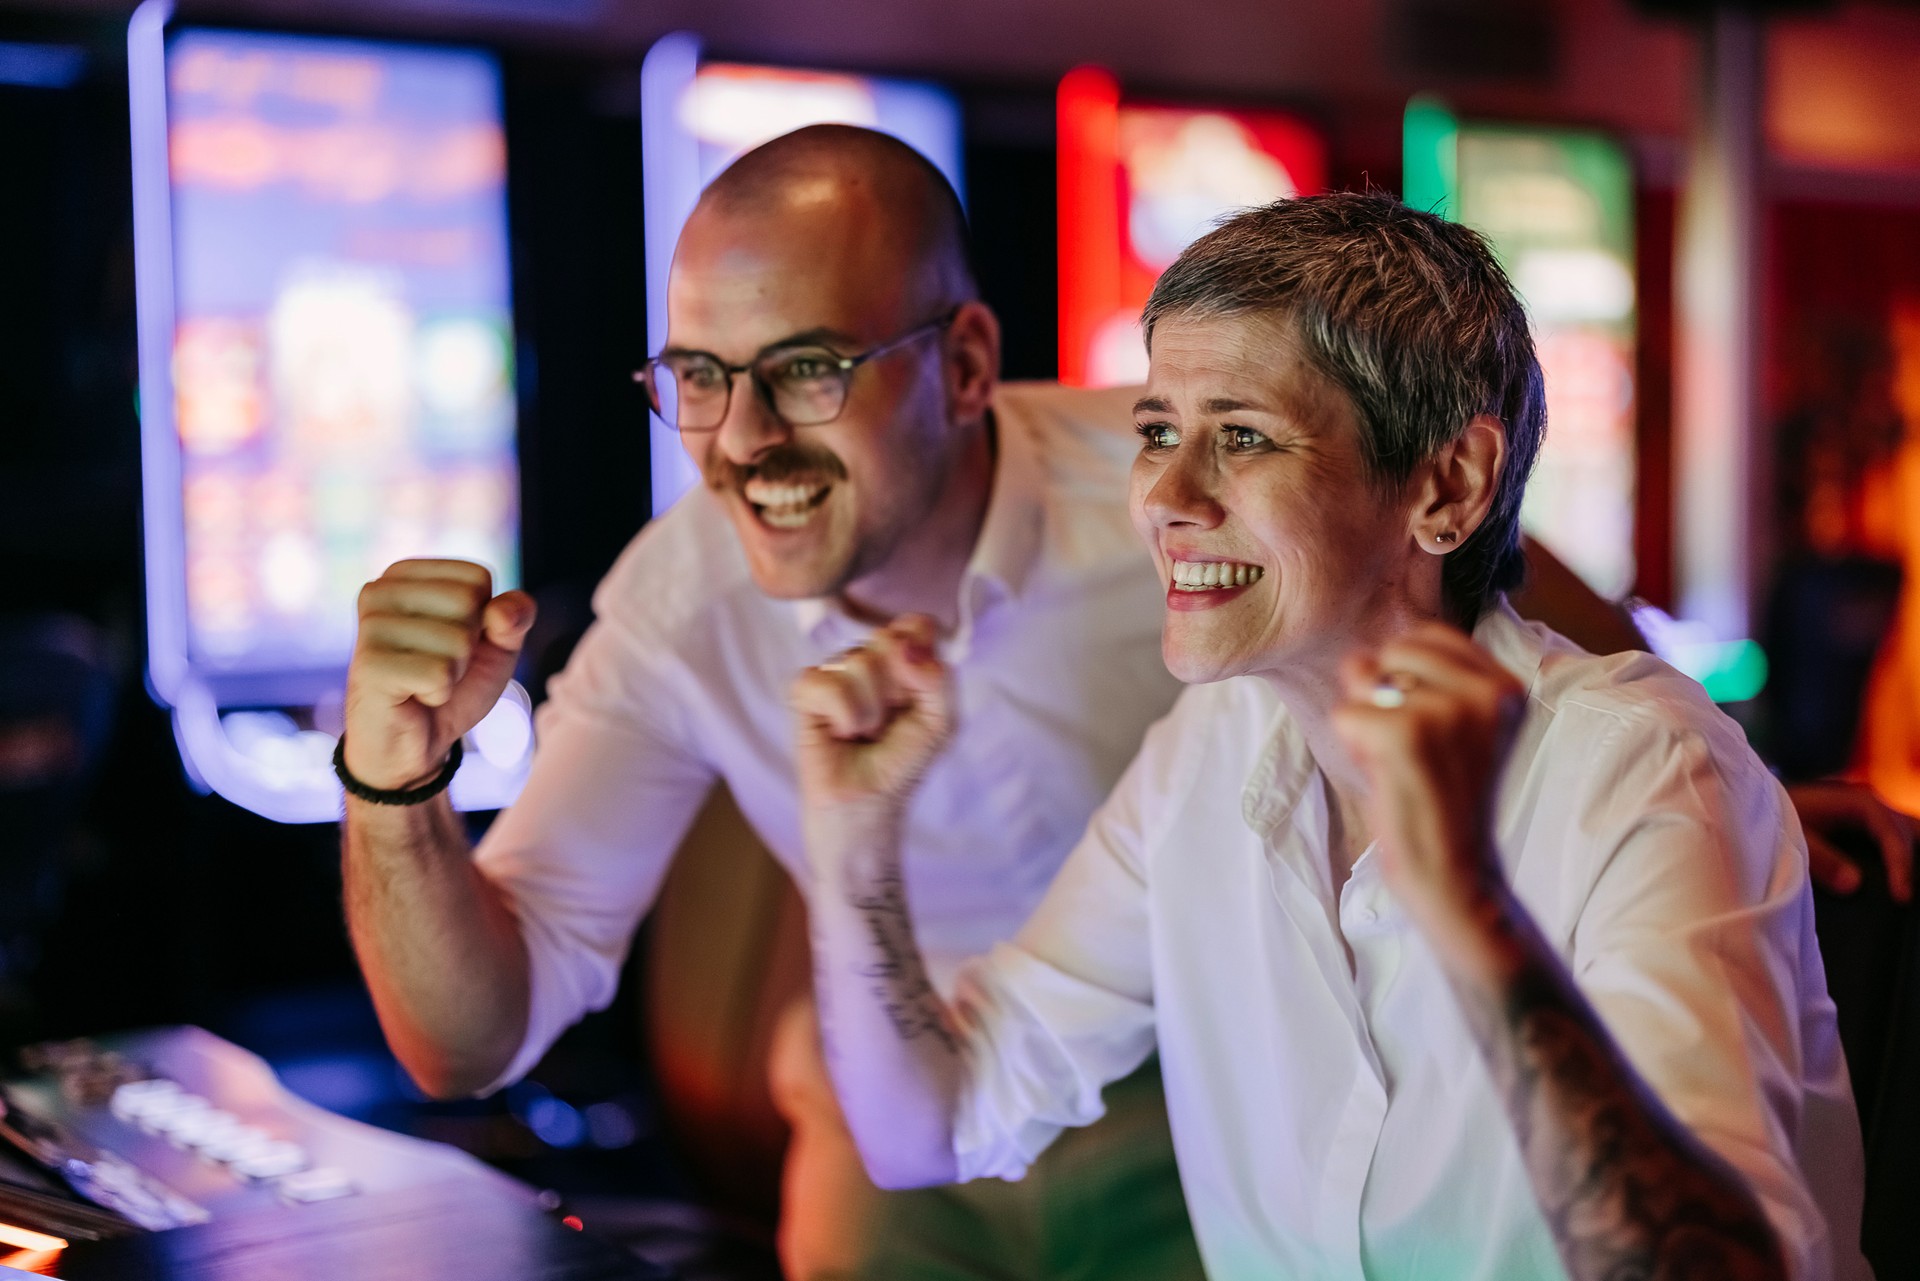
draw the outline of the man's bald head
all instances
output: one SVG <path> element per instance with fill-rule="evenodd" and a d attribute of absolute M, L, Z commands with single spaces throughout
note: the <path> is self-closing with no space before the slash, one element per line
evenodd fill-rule
<path fill-rule="evenodd" d="M 957 199 L 935 167 L 894 138 L 864 129 L 820 125 L 782 136 L 741 157 L 711 184 L 681 231 L 667 285 L 666 354 L 701 356 L 753 373 L 729 376 L 725 418 L 709 431 L 682 431 L 682 443 L 731 517 L 755 581 L 770 596 L 794 599 L 833 595 L 859 582 L 869 604 L 885 597 L 892 613 L 925 596 L 930 565 L 959 572 L 948 560 L 971 546 L 991 481 L 990 410 L 999 362 L 999 325 L 978 297 L 966 256 L 964 220 Z M 845 387 L 838 412 L 799 425 L 786 420 L 766 381 L 769 370 L 826 369 L 826 374 L 780 373 L 781 377 L 833 379 L 836 355 Z"/>
<path fill-rule="evenodd" d="M 912 147 L 887 134 L 851 125 L 812 125 L 778 137 L 740 156 L 707 187 L 689 221 L 689 227 L 705 219 L 797 220 L 831 214 L 857 221 L 862 235 L 897 251 L 898 269 L 910 279 L 908 309 L 915 312 L 953 306 L 979 297 L 969 253 L 965 215 L 955 192 L 939 169 Z"/>

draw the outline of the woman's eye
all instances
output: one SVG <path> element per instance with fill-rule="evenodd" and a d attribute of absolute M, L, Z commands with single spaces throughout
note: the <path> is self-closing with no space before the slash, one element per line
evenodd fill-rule
<path fill-rule="evenodd" d="M 1221 428 L 1223 438 L 1228 448 L 1237 452 L 1255 449 L 1266 443 L 1266 439 L 1261 433 L 1250 428 L 1235 426 Z"/>
<path fill-rule="evenodd" d="M 1151 451 L 1169 449 L 1178 445 L 1178 435 L 1170 424 L 1162 423 L 1144 423 L 1136 425 L 1136 432 L 1142 439 L 1144 448 Z"/>

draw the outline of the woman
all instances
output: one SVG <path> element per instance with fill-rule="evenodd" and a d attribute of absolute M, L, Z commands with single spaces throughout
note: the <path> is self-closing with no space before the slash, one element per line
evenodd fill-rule
<path fill-rule="evenodd" d="M 916 781 L 937 757 L 957 704 L 926 620 L 905 619 L 795 685 L 811 866 L 817 989 L 837 1090 L 871 1173 L 883 1185 L 1016 1176 L 1061 1129 L 1099 1116 L 1099 1090 L 1158 1049 L 1188 1205 L 1211 1276 L 1252 1277 L 1857 1276 L 1860 1141 L 1812 931 L 1803 844 L 1776 785 L 1698 688 L 1644 654 L 1597 659 L 1511 613 L 1500 594 L 1519 577 L 1518 510 L 1544 422 L 1540 375 L 1520 304 L 1478 236 L 1381 196 L 1339 194 L 1251 209 L 1194 243 L 1161 279 L 1142 319 L 1152 357 L 1131 494 L 1133 518 L 1168 586 L 1163 651 L 1170 670 L 1195 686 L 1154 730 L 1020 937 L 972 966 L 949 1002 L 928 987 L 915 950 L 896 837 Z"/>

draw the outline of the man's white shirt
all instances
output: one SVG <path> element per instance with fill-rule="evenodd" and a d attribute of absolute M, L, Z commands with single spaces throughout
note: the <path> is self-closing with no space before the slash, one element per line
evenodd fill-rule
<path fill-rule="evenodd" d="M 954 1141 L 962 1177 L 1017 1177 L 1061 1128 L 1097 1118 L 1101 1088 L 1159 1049 L 1183 1185 L 1209 1276 L 1218 1281 L 1294 1278 L 1532 1278 L 1564 1275 L 1507 1117 L 1436 959 L 1382 884 L 1375 852 L 1364 853 L 1339 894 L 1332 889 L 1324 779 L 1270 685 L 1246 678 L 1190 689 L 1148 739 L 1028 925 L 962 974 L 957 997 L 969 1064 Z M 1678 1118 L 1750 1180 L 1800 1278 L 1867 1276 L 1857 1248 L 1863 1161 L 1859 1133 L 1815 939 L 1800 828 L 1780 788 L 1698 686 L 1645 654 L 1594 658 L 1499 605 L 1474 635 L 1530 689 L 1526 714 L 1499 792 L 1496 841 L 1507 878 L 1633 1065 Z"/>
<path fill-rule="evenodd" d="M 800 831 L 788 689 L 799 672 L 862 640 L 872 630 L 825 601 L 774 601 L 755 587 L 727 513 L 709 492 L 697 488 L 636 536 L 594 595 L 595 618 L 539 712 L 537 761 L 521 798 L 495 821 L 474 857 L 485 874 L 507 892 L 527 946 L 532 988 L 528 1035 L 498 1085 L 524 1075 L 568 1024 L 611 1001 L 635 925 L 653 900 L 675 850 L 716 780 L 725 779 L 746 819 L 805 892 L 809 883 Z M 903 860 L 917 938 L 944 993 L 961 963 L 1015 933 L 1154 722 L 1180 692 L 1159 657 L 1164 592 L 1126 517 L 1124 496 L 1137 442 L 1132 433 L 1133 390 L 1089 391 L 1013 383 L 995 396 L 996 460 L 988 512 L 961 585 L 959 628 L 939 649 L 955 673 L 959 728 L 912 802 Z"/>

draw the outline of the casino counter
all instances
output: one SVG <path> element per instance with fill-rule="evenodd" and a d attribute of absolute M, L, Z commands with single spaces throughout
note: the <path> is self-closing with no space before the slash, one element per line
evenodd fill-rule
<path fill-rule="evenodd" d="M 56 1276 L 71 1281 L 308 1281 L 508 1281 L 669 1281 L 674 1275 L 586 1232 L 556 1197 L 514 1180 L 455 1148 L 388 1132 L 328 1113 L 288 1092 L 260 1058 L 199 1028 L 177 1027 L 30 1047 L 0 1086 L 0 1275 Z"/>

